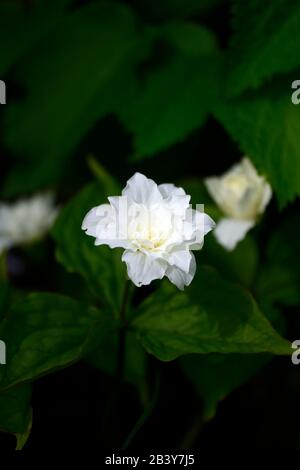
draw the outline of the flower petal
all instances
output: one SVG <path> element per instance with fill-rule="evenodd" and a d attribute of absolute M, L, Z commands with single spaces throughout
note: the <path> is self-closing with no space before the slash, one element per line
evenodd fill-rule
<path fill-rule="evenodd" d="M 229 251 L 233 250 L 236 246 L 238 242 L 242 240 L 250 229 L 255 225 L 255 221 L 251 220 L 241 220 L 235 219 L 225 218 L 220 220 L 214 232 L 215 236 L 217 240 L 223 247 Z"/>
<path fill-rule="evenodd" d="M 251 179 L 255 181 L 259 181 L 261 180 L 261 176 L 259 176 L 255 167 L 251 161 L 248 157 L 243 157 L 243 158 L 239 164 L 234 165 L 233 169 L 237 169 L 235 171 L 242 172 L 246 175 Z"/>
<path fill-rule="evenodd" d="M 192 255 L 190 251 L 186 249 L 187 250 L 176 250 L 171 253 L 167 260 L 169 264 L 176 267 L 180 269 L 186 273 L 190 272 L 189 271 L 192 258 Z"/>
<path fill-rule="evenodd" d="M 207 214 L 198 210 L 190 209 L 187 212 L 187 219 L 184 226 L 184 234 L 185 238 L 189 243 L 189 248 L 194 250 L 198 250 L 202 248 L 204 240 L 204 236 L 208 233 L 215 228 L 216 224 Z"/>
<path fill-rule="evenodd" d="M 97 237 L 97 228 L 101 223 L 105 224 L 110 217 L 111 219 L 112 213 L 112 207 L 108 204 L 102 204 L 91 209 L 86 215 L 82 223 L 82 229 L 85 230 L 88 235 L 92 236 Z"/>
<path fill-rule="evenodd" d="M 208 192 L 213 200 L 221 207 L 222 207 L 223 200 L 222 187 L 221 178 L 219 177 L 209 177 L 204 179 L 204 183 Z"/>
<path fill-rule="evenodd" d="M 158 279 L 162 279 L 166 272 L 167 263 L 160 259 L 156 259 L 139 251 L 133 252 L 129 250 L 125 250 L 122 256 L 122 261 L 126 262 L 128 276 L 137 287 L 150 284 L 153 280 Z"/>
<path fill-rule="evenodd" d="M 95 243 L 96 246 L 101 245 L 107 245 L 111 248 L 121 247 L 126 249 L 131 246 L 126 237 L 123 237 L 116 219 L 116 210 L 108 204 L 103 204 L 90 210 L 83 220 L 82 229 L 86 231 L 87 234 L 96 238 Z"/>
<path fill-rule="evenodd" d="M 202 232 L 200 233 L 204 236 L 208 233 L 215 228 L 216 225 L 212 218 L 207 214 L 203 212 L 201 212 L 197 210 L 192 210 L 193 220 L 195 226 L 197 231 Z"/>
<path fill-rule="evenodd" d="M 258 212 L 260 214 L 264 212 L 266 207 L 269 203 L 272 197 L 272 190 L 270 184 L 266 182 L 263 189 L 263 194 L 261 203 L 259 207 Z"/>
<path fill-rule="evenodd" d="M 158 187 L 165 201 L 174 214 L 183 217 L 189 207 L 190 203 L 191 196 L 186 194 L 183 188 L 177 187 L 173 184 L 162 184 L 158 186 Z"/>
<path fill-rule="evenodd" d="M 136 203 L 148 205 L 157 203 L 161 203 L 163 198 L 159 190 L 157 184 L 153 180 L 148 178 L 140 173 L 135 173 L 127 182 L 126 187 L 122 190 L 122 195 L 127 197 Z"/>
<path fill-rule="evenodd" d="M 168 198 L 174 196 L 186 196 L 186 194 L 183 188 L 179 187 L 177 187 L 173 184 L 168 183 L 164 184 L 158 185 L 158 188 L 164 198 Z"/>
<path fill-rule="evenodd" d="M 166 275 L 170 281 L 171 282 L 180 290 L 184 290 L 184 287 L 190 285 L 194 277 L 196 270 L 196 263 L 194 255 L 191 252 L 191 259 L 190 263 L 189 270 L 188 272 L 185 272 L 179 268 L 174 266 L 170 266 L 167 271 Z"/>

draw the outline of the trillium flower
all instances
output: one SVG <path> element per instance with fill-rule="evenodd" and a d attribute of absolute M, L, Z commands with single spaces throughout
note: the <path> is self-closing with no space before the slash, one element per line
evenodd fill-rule
<path fill-rule="evenodd" d="M 82 228 L 89 235 L 95 237 L 95 245 L 105 244 L 112 248 L 119 247 L 124 248 L 122 259 L 127 265 L 128 276 L 136 286 L 147 285 L 156 279 L 161 279 L 165 276 L 181 290 L 192 282 L 196 269 L 196 263 L 192 250 L 198 250 L 202 248 L 205 236 L 215 225 L 211 218 L 204 213 L 190 208 L 190 196 L 186 194 L 184 190 L 171 184 L 158 185 L 152 180 L 137 172 L 128 182 L 121 195 L 108 198 L 109 204 L 103 204 L 90 210 L 83 221 Z"/>
<path fill-rule="evenodd" d="M 45 194 L 38 194 L 28 199 L 23 199 L 12 204 L 0 203 L 0 253 L 4 250 L 12 247 L 18 245 L 29 243 L 43 236 L 49 230 L 53 223 L 57 214 L 57 210 L 54 206 L 53 194 L 47 193 Z"/>
<path fill-rule="evenodd" d="M 218 223 L 214 233 L 216 238 L 221 245 L 228 250 L 233 250 L 239 241 L 243 239 L 247 233 L 256 223 L 258 216 L 263 213 L 272 196 L 272 191 L 270 186 L 263 176 L 258 175 L 257 171 L 249 159 L 244 157 L 240 163 L 235 165 L 228 171 L 220 177 L 211 177 L 204 180 L 205 184 L 210 194 L 225 215 Z"/>

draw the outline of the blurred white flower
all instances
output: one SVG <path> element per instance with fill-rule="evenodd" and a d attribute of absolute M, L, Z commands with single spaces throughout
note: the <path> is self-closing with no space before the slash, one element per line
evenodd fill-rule
<path fill-rule="evenodd" d="M 0 253 L 4 250 L 17 245 L 29 243 L 43 236 L 51 227 L 57 214 L 57 210 L 54 206 L 53 194 L 47 193 L 45 194 L 39 194 L 27 199 L 23 199 L 11 204 L 5 203 L 0 203 Z"/>
<path fill-rule="evenodd" d="M 240 163 L 235 165 L 228 171 L 220 177 L 210 177 L 205 180 L 205 184 L 210 194 L 226 217 L 219 221 L 214 232 L 219 243 L 229 250 L 234 249 L 238 242 L 242 240 L 246 234 L 255 224 L 259 215 L 263 213 L 272 196 L 272 191 L 270 186 L 263 176 L 259 176 L 255 168 L 249 159 L 244 157 Z"/>
<path fill-rule="evenodd" d="M 155 279 L 160 279 L 165 276 L 181 290 L 186 286 L 190 284 L 194 276 L 196 268 L 195 258 L 191 251 L 202 249 L 204 237 L 215 225 L 211 218 L 204 213 L 190 208 L 190 198 L 183 189 L 170 184 L 158 185 L 152 180 L 137 172 L 128 182 L 121 196 L 109 197 L 109 204 L 103 204 L 90 210 L 83 221 L 82 228 L 87 234 L 96 238 L 95 245 L 106 244 L 112 248 L 121 247 L 125 249 L 121 260 L 126 263 L 128 275 L 136 286 L 148 285 Z"/>

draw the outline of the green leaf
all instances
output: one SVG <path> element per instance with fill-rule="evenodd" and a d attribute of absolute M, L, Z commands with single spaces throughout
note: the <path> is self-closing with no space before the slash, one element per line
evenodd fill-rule
<path fill-rule="evenodd" d="M 300 26 L 300 2 L 291 2 L 287 5 L 286 0 L 274 0 L 270 2 L 262 2 L 258 0 L 251 0 L 246 2 L 242 0 L 234 0 L 235 33 L 233 37 L 230 58 L 230 69 L 227 88 L 230 95 L 235 96 L 250 88 L 256 88 L 275 74 L 289 72 L 300 66 L 299 52 L 300 46 L 299 30 Z"/>
<path fill-rule="evenodd" d="M 54 2 L 41 2 L 30 9 L 26 9 L 20 2 L 6 2 L 0 4 L 1 29 L 0 30 L 0 73 L 2 76 L 16 63 L 37 44 L 39 40 L 49 32 L 59 21 L 62 17 L 63 10 L 67 7 L 71 0 L 57 0 Z"/>
<path fill-rule="evenodd" d="M 156 31 L 156 39 L 167 40 L 173 45 L 175 51 L 172 57 L 163 65 L 157 68 L 148 75 L 130 105 L 119 110 L 119 115 L 124 124 L 134 134 L 134 159 L 139 159 L 150 156 L 186 138 L 190 133 L 203 124 L 218 92 L 218 73 L 220 65 L 220 57 L 217 51 L 214 38 L 206 29 L 190 24 L 174 23 L 168 27 L 164 26 Z"/>
<path fill-rule="evenodd" d="M 26 433 L 31 417 L 30 401 L 31 399 L 31 387 L 27 384 L 16 387 L 14 387 L 6 391 L 0 392 L 0 430 L 14 434 L 22 434 Z"/>
<path fill-rule="evenodd" d="M 107 315 L 96 309 L 59 295 L 53 294 L 39 293 L 41 294 L 32 294 L 12 307 L 10 314 L 1 325 L 1 337 L 6 343 L 7 364 L 0 369 L 0 386 L 2 390 L 49 373 L 57 369 L 62 368 L 78 360 L 84 355 L 100 346 L 102 339 L 112 333 L 116 327 L 112 319 Z"/>
<path fill-rule="evenodd" d="M 84 217 L 90 209 L 101 204 L 106 202 L 105 186 L 95 183 L 88 186 L 77 195 L 61 212 L 57 220 L 53 230 L 53 235 L 57 244 L 57 258 L 65 267 L 69 271 L 81 274 L 85 279 L 88 285 L 96 296 L 117 315 L 120 309 L 125 282 L 125 269 L 124 265 L 121 261 L 121 253 L 119 249 L 111 249 L 106 246 L 94 246 L 94 238 L 87 236 L 81 228 Z"/>
<path fill-rule="evenodd" d="M 180 361 L 184 371 L 195 387 L 200 396 L 203 398 L 204 404 L 203 419 L 207 421 L 213 418 L 216 413 L 218 403 L 234 390 L 246 382 L 270 361 L 271 356 L 266 354 L 245 354 L 241 355 L 237 354 L 221 354 L 197 355 L 195 354 L 182 357 Z"/>
<path fill-rule="evenodd" d="M 203 419 L 207 421 L 213 418 L 217 410 L 218 403 L 233 391 L 249 380 L 262 369 L 265 365 L 271 361 L 273 355 L 267 354 L 217 354 L 199 355 L 194 354 L 180 358 L 180 363 L 184 371 L 195 387 L 200 396 L 204 399 Z M 282 333 L 285 331 L 284 319 L 280 312 L 273 308 L 267 307 L 264 304 L 263 311 L 276 330 Z"/>
<path fill-rule="evenodd" d="M 217 49 L 217 43 L 216 38 L 211 31 L 195 23 L 189 22 L 173 21 L 162 25 L 157 28 L 156 34 L 160 37 L 167 40 L 168 42 L 180 52 L 195 58 L 216 53 Z"/>
<path fill-rule="evenodd" d="M 137 318 L 132 323 L 140 340 L 148 352 L 153 354 L 161 360 L 171 360 L 181 355 L 191 353 L 255 353 L 266 352 L 276 354 L 290 354 L 290 344 L 278 334 L 263 315 L 252 297 L 242 288 L 221 278 L 213 269 L 199 267 L 196 275 L 191 285 L 184 293 L 176 291 L 170 284 L 166 285 L 144 302 L 139 309 Z"/>
<path fill-rule="evenodd" d="M 275 264 L 275 265 L 270 264 L 270 265 L 265 266 L 260 274 L 257 284 L 256 291 L 258 297 L 273 304 L 277 304 L 289 306 L 295 306 L 300 305 L 300 292 L 299 288 L 300 282 L 300 275 L 299 268 L 293 264 L 292 266 Z"/>
<path fill-rule="evenodd" d="M 40 50 L 25 61 L 16 72 L 17 79 L 26 86 L 28 93 L 25 99 L 9 106 L 5 120 L 5 144 L 17 154 L 20 163 L 8 180 L 6 186 L 6 194 L 10 195 L 22 191 L 34 190 L 57 181 L 67 167 L 67 159 L 88 131 L 98 119 L 113 110 L 118 97 L 126 95 L 128 85 L 121 70 L 136 59 L 137 45 L 142 51 L 141 36 L 137 36 L 137 27 L 135 18 L 132 13 L 126 6 L 113 2 L 98 2 L 83 6 L 66 16 L 40 46 Z"/>
<path fill-rule="evenodd" d="M 16 436 L 17 442 L 16 446 L 16 450 L 22 450 L 30 436 L 32 427 L 32 409 L 30 409 L 30 414 L 27 427 L 25 431 L 21 433 L 17 433 Z"/>
<path fill-rule="evenodd" d="M 124 369 L 124 379 L 128 382 L 138 386 L 142 383 L 146 376 L 146 354 L 133 333 L 128 332 L 126 336 L 126 353 Z M 93 366 L 110 375 L 114 375 L 116 371 L 118 340 L 118 336 L 117 334 L 111 335 L 105 339 L 100 348 L 87 357 L 88 362 Z"/>
<path fill-rule="evenodd" d="M 244 240 L 241 241 L 231 253 L 225 249 L 218 243 L 214 237 L 209 237 L 205 242 L 205 247 L 199 256 L 201 262 L 214 267 L 224 276 L 238 282 L 246 287 L 250 288 L 255 278 L 258 267 L 258 251 L 257 246 L 253 238 L 249 235 L 247 235 Z"/>
<path fill-rule="evenodd" d="M 231 135 L 233 139 L 237 141 L 243 153 L 247 154 L 252 160 L 260 173 L 265 175 L 276 192 L 279 201 L 282 207 L 300 193 L 300 142 L 299 138 L 300 130 L 300 107 L 292 104 L 286 91 L 283 93 L 275 89 L 236 102 L 220 103 L 215 109 L 215 114 Z"/>

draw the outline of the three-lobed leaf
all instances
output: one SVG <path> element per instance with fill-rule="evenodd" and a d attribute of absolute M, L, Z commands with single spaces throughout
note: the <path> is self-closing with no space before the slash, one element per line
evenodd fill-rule
<path fill-rule="evenodd" d="M 161 288 L 141 305 L 136 318 L 133 322 L 133 326 L 139 338 L 147 351 L 162 360 L 171 360 L 181 355 L 191 353 L 257 353 L 266 352 L 274 354 L 290 354 L 290 344 L 278 334 L 260 311 L 253 298 L 243 289 L 236 285 L 221 278 L 219 274 L 210 268 L 199 267 L 194 280 L 190 287 L 186 289 L 186 293 L 179 293 L 168 285 Z"/>
<path fill-rule="evenodd" d="M 232 40 L 232 45 L 229 56 L 229 63 L 230 67 L 226 87 L 229 96 L 236 96 L 248 89 L 258 87 L 265 81 L 271 79 L 273 75 L 286 73 L 298 68 L 300 64 L 299 54 L 300 42 L 299 30 L 300 26 L 300 2 L 289 2 L 289 4 L 284 0 L 274 0 L 270 2 L 262 2 L 258 0 L 251 0 L 246 2 L 242 0 L 233 0 L 234 27 L 235 31 Z"/>
<path fill-rule="evenodd" d="M 209 31 L 202 27 L 187 23 L 177 22 L 161 26 L 154 33 L 154 38 L 169 43 L 174 49 L 169 59 L 162 65 L 152 70 L 140 85 L 130 106 L 120 108 L 118 114 L 128 129 L 133 132 L 134 148 L 133 158 L 137 160 L 145 157 L 149 157 L 186 138 L 190 133 L 203 124 L 218 93 L 218 73 L 220 65 L 220 59 L 214 36 Z"/>
<path fill-rule="evenodd" d="M 213 418 L 217 410 L 218 403 L 236 389 L 248 381 L 273 359 L 272 354 L 208 354 L 206 355 L 196 354 L 180 357 L 180 363 L 186 375 L 194 385 L 196 390 L 203 400 L 203 416 L 204 422 Z M 275 329 L 281 333 L 285 332 L 285 324 L 284 317 L 277 310 L 272 307 L 260 304 L 261 309 Z"/>
<path fill-rule="evenodd" d="M 238 101 L 220 102 L 215 108 L 215 115 L 225 127 L 234 140 L 238 142 L 242 152 L 252 159 L 257 168 L 258 172 L 266 176 L 276 193 L 281 206 L 285 205 L 300 194 L 300 143 L 299 139 L 300 127 L 300 107 L 292 105 L 288 92 L 276 89 L 244 98 Z"/>
<path fill-rule="evenodd" d="M 27 9 L 19 2 L 1 2 L 0 7 L 1 26 L 0 35 L 0 74 L 3 76 L 10 68 L 18 63 L 26 54 L 30 53 L 31 49 L 37 46 L 40 40 L 59 23 L 63 16 L 63 12 L 71 2 L 71 0 L 57 0 L 54 2 L 40 2 L 32 8 Z"/>
<path fill-rule="evenodd" d="M 24 384 L 5 391 L 0 393 L 0 430 L 14 434 L 25 434 L 31 417 L 30 401 L 31 399 L 31 388 L 29 384 Z"/>
<path fill-rule="evenodd" d="M 1 325 L 1 338 L 5 341 L 6 347 L 7 364 L 0 369 L 0 389 L 4 390 L 14 385 L 29 381 L 75 362 L 100 345 L 103 338 L 115 331 L 116 325 L 110 316 L 101 311 L 63 296 L 55 294 L 38 293 L 31 294 L 23 300 L 18 302 L 12 306 L 9 314 Z"/>
<path fill-rule="evenodd" d="M 249 233 L 236 247 L 233 251 L 229 252 L 220 245 L 214 237 L 208 237 L 205 243 L 205 248 L 199 256 L 200 260 L 206 264 L 214 267 L 226 278 L 237 282 L 249 288 L 251 287 L 256 278 L 258 266 L 258 247 Z"/>
<path fill-rule="evenodd" d="M 186 375 L 194 385 L 197 391 L 203 400 L 203 420 L 207 421 L 213 418 L 217 410 L 218 403 L 234 390 L 246 382 L 252 377 L 270 361 L 272 355 L 264 354 L 210 354 L 206 355 L 194 354 L 180 358 L 180 363 Z"/>

